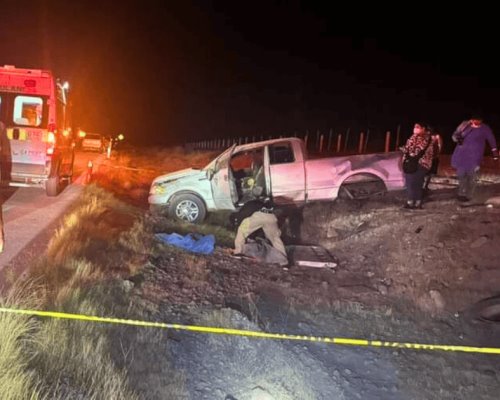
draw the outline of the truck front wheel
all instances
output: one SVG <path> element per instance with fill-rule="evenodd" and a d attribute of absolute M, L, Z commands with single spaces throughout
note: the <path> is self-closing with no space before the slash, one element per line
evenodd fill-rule
<path fill-rule="evenodd" d="M 169 208 L 169 215 L 173 218 L 184 221 L 196 224 L 201 223 L 205 219 L 206 213 L 206 208 L 203 202 L 200 198 L 195 195 L 191 194 L 182 194 L 175 197 L 172 201 Z"/>

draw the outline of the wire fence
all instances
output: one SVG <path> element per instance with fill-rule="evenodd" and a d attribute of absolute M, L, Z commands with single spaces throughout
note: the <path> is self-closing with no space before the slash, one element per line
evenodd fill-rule
<path fill-rule="evenodd" d="M 314 153 L 323 153 L 356 154 L 397 151 L 404 139 L 405 138 L 401 138 L 400 129 L 399 125 L 395 131 L 388 130 L 384 132 L 366 130 L 364 131 L 354 132 L 349 129 L 342 132 L 331 129 L 327 132 L 316 131 L 314 134 L 307 131 L 303 134 L 281 135 L 254 135 L 250 136 L 209 139 L 186 143 L 186 148 L 190 150 L 219 150 L 227 148 L 234 144 L 239 145 L 274 139 L 290 137 L 298 137 L 303 139 L 309 152 Z"/>

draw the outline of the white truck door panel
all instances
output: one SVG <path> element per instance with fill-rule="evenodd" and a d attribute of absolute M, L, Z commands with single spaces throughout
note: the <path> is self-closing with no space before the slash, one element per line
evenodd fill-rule
<path fill-rule="evenodd" d="M 221 155 L 215 164 L 215 169 L 211 181 L 211 185 L 213 198 L 216 208 L 220 210 L 235 210 L 234 204 L 237 202 L 238 197 L 234 181 L 229 166 L 229 160 L 236 146 L 234 144 L 230 149 Z"/>

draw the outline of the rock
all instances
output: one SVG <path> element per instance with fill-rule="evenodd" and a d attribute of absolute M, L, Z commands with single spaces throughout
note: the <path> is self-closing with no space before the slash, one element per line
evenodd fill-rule
<path fill-rule="evenodd" d="M 392 285 L 393 282 L 391 278 L 384 278 L 382 281 L 384 285 L 388 287 Z"/>
<path fill-rule="evenodd" d="M 134 287 L 134 283 L 132 281 L 128 280 L 123 280 L 121 284 L 123 289 L 126 293 L 130 292 Z"/>
<path fill-rule="evenodd" d="M 366 274 L 366 276 L 370 278 L 374 276 L 376 274 L 372 271 L 368 271 Z"/>
<path fill-rule="evenodd" d="M 344 372 L 346 375 L 351 375 L 352 373 L 353 372 L 349 369 L 345 369 Z"/>
<path fill-rule="evenodd" d="M 444 310 L 445 306 L 445 302 L 443 297 L 439 291 L 435 290 L 430 290 L 429 293 L 430 296 L 433 301 L 435 306 L 438 311 L 440 311 Z"/>
<path fill-rule="evenodd" d="M 388 291 L 387 287 L 385 285 L 381 284 L 379 284 L 378 286 L 377 284 L 377 289 L 380 294 L 385 296 L 386 294 L 387 296 Z"/>
<path fill-rule="evenodd" d="M 486 236 L 481 236 L 473 242 L 471 243 L 470 248 L 478 248 L 482 246 L 483 245 L 488 242 L 489 238 Z"/>

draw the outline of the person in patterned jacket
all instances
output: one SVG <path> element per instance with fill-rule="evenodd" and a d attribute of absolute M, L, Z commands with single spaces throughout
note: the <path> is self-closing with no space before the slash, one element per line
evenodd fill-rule
<path fill-rule="evenodd" d="M 403 159 L 410 157 L 418 157 L 418 169 L 414 172 L 408 173 L 404 172 L 406 191 L 407 189 L 407 201 L 403 208 L 412 209 L 422 209 L 423 189 L 424 178 L 431 169 L 434 149 L 431 140 L 431 136 L 426 124 L 419 122 L 414 124 L 413 133 L 403 148 Z"/>

